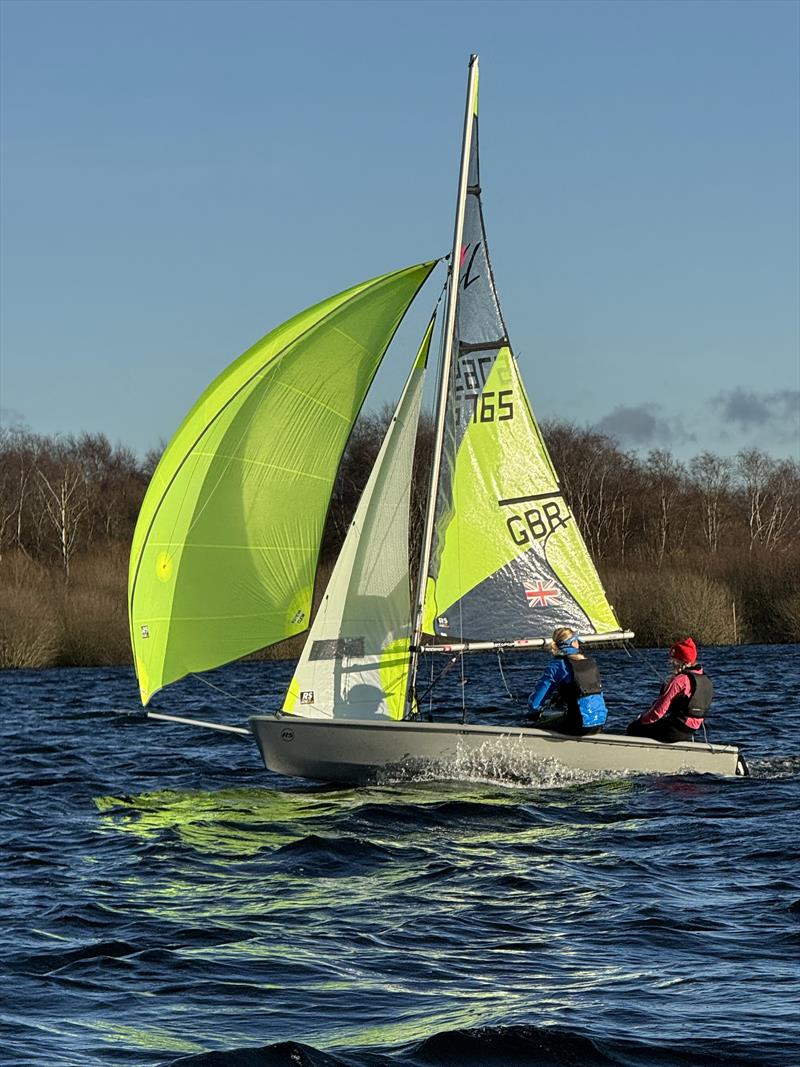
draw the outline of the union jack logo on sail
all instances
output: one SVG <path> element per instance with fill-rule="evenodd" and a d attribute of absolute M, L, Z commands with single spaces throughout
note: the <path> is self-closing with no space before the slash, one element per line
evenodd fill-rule
<path fill-rule="evenodd" d="M 525 588 L 525 594 L 529 604 L 532 607 L 545 607 L 560 600 L 561 591 L 552 580 L 546 582 L 539 578 L 531 588 Z"/>

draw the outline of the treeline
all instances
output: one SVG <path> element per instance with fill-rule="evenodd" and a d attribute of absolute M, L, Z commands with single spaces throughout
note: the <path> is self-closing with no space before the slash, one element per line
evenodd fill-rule
<path fill-rule="evenodd" d="M 684 464 L 662 450 L 643 457 L 625 452 L 609 437 L 562 423 L 544 425 L 543 432 L 568 500 L 623 625 L 635 630 L 640 644 L 665 644 L 690 631 L 702 643 L 791 642 L 800 640 L 800 467 L 796 461 L 774 459 L 754 448 L 730 458 L 704 453 Z M 101 665 L 130 662 L 126 608 L 127 557 L 136 517 L 159 453 L 151 452 L 144 460 L 100 434 L 48 437 L 20 429 L 0 430 L 0 666 Z M 322 548 L 321 571 L 328 573 L 348 526 L 392 413 L 388 409 L 361 417 L 348 444 L 332 500 Z M 424 494 L 431 449 L 431 426 L 424 422 L 416 456 L 412 508 L 412 538 L 418 542 L 424 519 Z"/>
<path fill-rule="evenodd" d="M 705 452 L 684 464 L 662 450 L 653 450 L 645 457 L 623 452 L 613 440 L 594 432 L 561 423 L 545 425 L 542 430 L 566 495 L 622 624 L 635 630 L 640 645 L 662 645 L 691 632 L 704 644 L 800 642 L 800 464 L 794 460 L 777 460 L 752 447 L 731 458 Z"/>
<path fill-rule="evenodd" d="M 113 665 L 131 662 L 127 625 L 126 593 L 128 549 L 142 498 L 158 457 L 154 452 L 141 462 L 130 449 L 112 445 L 103 434 L 44 437 L 21 428 L 0 429 L 0 667 L 32 667 L 58 665 Z"/>

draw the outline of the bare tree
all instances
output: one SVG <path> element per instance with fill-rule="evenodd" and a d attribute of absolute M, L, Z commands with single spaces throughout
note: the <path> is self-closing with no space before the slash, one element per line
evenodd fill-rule
<path fill-rule="evenodd" d="M 543 428 L 543 433 L 561 482 L 565 497 L 574 515 L 592 556 L 596 559 L 624 555 L 630 525 L 631 459 L 620 452 L 613 440 L 601 434 L 562 423 L 548 423 Z"/>
<path fill-rule="evenodd" d="M 733 480 L 733 464 L 730 459 L 722 458 L 708 451 L 692 459 L 689 470 L 699 493 L 703 534 L 709 551 L 713 553 L 718 552 L 721 532 L 727 515 Z"/>
<path fill-rule="evenodd" d="M 648 486 L 648 502 L 650 506 L 646 509 L 644 521 L 650 532 L 649 546 L 657 566 L 661 567 L 668 549 L 674 551 L 681 547 L 686 527 L 685 514 L 682 518 L 677 511 L 685 481 L 685 467 L 664 450 L 652 450 L 647 457 L 645 470 Z"/>
<path fill-rule="evenodd" d="M 391 420 L 394 406 L 386 404 L 380 412 L 362 412 L 354 427 L 342 457 L 330 503 L 325 532 L 323 538 L 321 557 L 323 561 L 329 561 L 335 557 L 343 541 Z"/>
<path fill-rule="evenodd" d="M 758 546 L 770 551 L 775 550 L 788 539 L 796 539 L 798 533 L 800 480 L 800 465 L 794 460 L 776 461 L 757 449 L 751 449 L 737 454 L 737 471 L 744 496 L 749 537 L 749 552 Z"/>
<path fill-rule="evenodd" d="M 97 536 L 106 541 L 125 539 L 134 524 L 145 486 L 143 471 L 131 450 L 118 445 L 112 446 L 105 435 L 84 433 L 69 444 L 76 465 L 83 472 L 87 493 L 87 509 L 84 532 L 87 543 L 92 543 Z"/>
<path fill-rule="evenodd" d="M 80 522 L 88 507 L 88 502 L 84 473 L 71 464 L 65 463 L 57 473 L 49 476 L 42 470 L 38 471 L 40 482 L 40 492 L 45 511 L 56 533 L 65 579 L 69 580 L 71 560 L 75 552 Z"/>
<path fill-rule="evenodd" d="M 433 453 L 434 427 L 434 418 L 429 412 L 421 412 L 416 443 L 412 480 L 409 522 L 409 557 L 411 565 L 412 578 L 416 581 L 420 558 L 426 513 L 427 497 Z"/>
<path fill-rule="evenodd" d="M 763 524 L 761 534 L 761 542 L 766 551 L 775 551 L 785 544 L 790 535 L 797 535 L 798 521 L 798 512 L 800 505 L 800 465 L 793 460 L 775 462 L 767 481 L 765 506 L 762 510 Z"/>
<path fill-rule="evenodd" d="M 20 426 L 0 429 L 0 551 L 4 545 L 15 547 L 28 555 L 36 552 L 40 543 L 39 526 L 36 520 L 37 509 L 32 506 L 31 491 L 40 457 L 47 449 L 47 439 L 41 438 Z"/>

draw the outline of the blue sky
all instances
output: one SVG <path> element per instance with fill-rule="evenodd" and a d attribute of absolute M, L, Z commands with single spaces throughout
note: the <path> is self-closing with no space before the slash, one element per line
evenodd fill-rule
<path fill-rule="evenodd" d="M 800 377 L 800 5 L 793 2 L 390 2 L 60 2 L 2 0 L 2 23 L 2 350 L 2 419 L 45 433 L 99 431 L 142 452 L 167 439 L 206 383 L 253 341 L 303 307 L 360 280 L 446 252 L 450 243 L 468 55 L 480 52 L 482 181 L 490 250 L 511 339 L 537 416 L 600 426 L 632 448 L 668 447 L 681 456 L 757 445 L 776 455 L 797 455 Z M 376 404 L 395 397 L 435 293 L 430 294 L 379 377 Z"/>

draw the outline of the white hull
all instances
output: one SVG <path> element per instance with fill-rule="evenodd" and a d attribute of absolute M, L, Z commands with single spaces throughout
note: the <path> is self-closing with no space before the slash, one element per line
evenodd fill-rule
<path fill-rule="evenodd" d="M 724 776 L 747 774 L 746 764 L 737 747 L 693 742 L 665 744 L 649 739 L 602 733 L 579 739 L 528 727 L 474 725 L 409 721 L 388 722 L 336 719 L 319 720 L 288 716 L 256 716 L 248 720 L 267 768 L 277 773 L 322 781 L 360 784 L 433 773 L 446 778 L 470 777 L 483 770 L 517 777 L 535 774 L 536 767 L 594 773 L 662 774 L 709 773 Z"/>

